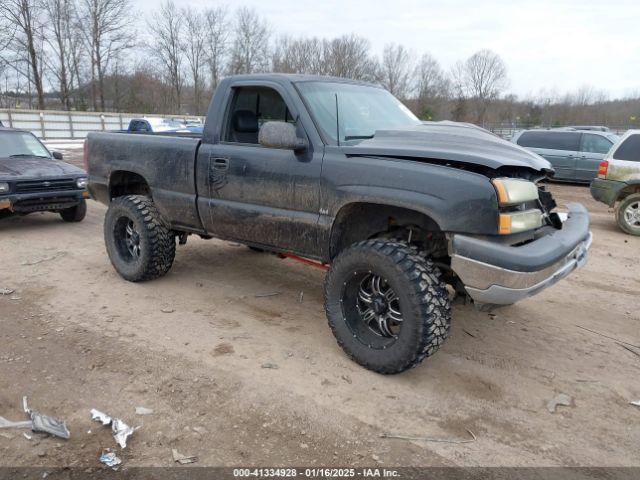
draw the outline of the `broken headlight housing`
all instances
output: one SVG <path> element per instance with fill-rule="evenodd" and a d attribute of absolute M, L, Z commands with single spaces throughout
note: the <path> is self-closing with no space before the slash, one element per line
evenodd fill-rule
<path fill-rule="evenodd" d="M 87 178 L 85 177 L 80 177 L 82 178 L 78 178 L 76 181 L 77 188 L 82 189 L 86 189 L 87 185 Z"/>
<path fill-rule="evenodd" d="M 531 202 L 538 202 L 539 198 L 539 192 L 536 184 L 528 180 L 513 178 L 499 178 L 491 180 L 496 190 L 500 212 L 499 216 L 498 229 L 499 234 L 506 235 L 532 230 L 541 227 L 543 223 L 543 212 L 538 208 L 530 208 Z"/>

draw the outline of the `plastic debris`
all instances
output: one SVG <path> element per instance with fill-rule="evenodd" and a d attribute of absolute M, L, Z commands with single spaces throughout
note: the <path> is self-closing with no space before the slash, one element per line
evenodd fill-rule
<path fill-rule="evenodd" d="M 112 426 L 113 436 L 116 442 L 122 449 L 126 448 L 127 438 L 133 434 L 138 427 L 134 428 L 129 426 L 123 421 L 119 419 L 113 419 Z"/>
<path fill-rule="evenodd" d="M 176 462 L 180 464 L 188 464 L 197 462 L 198 460 L 196 456 L 187 456 L 180 453 L 175 449 L 172 449 L 172 454 L 174 462 Z"/>
<path fill-rule="evenodd" d="M 265 363 L 261 365 L 262 368 L 269 369 L 278 369 L 279 367 L 277 364 L 273 363 Z"/>
<path fill-rule="evenodd" d="M 92 416 L 92 420 L 96 420 L 101 422 L 104 426 L 110 425 L 112 421 L 111 417 L 104 413 L 99 411 L 96 409 L 91 409 L 90 412 Z"/>
<path fill-rule="evenodd" d="M 281 295 L 281 292 L 272 292 L 271 293 L 257 294 L 253 296 L 256 298 L 263 298 Z"/>
<path fill-rule="evenodd" d="M 5 288 L 0 288 L 0 295 L 10 295 L 15 292 L 14 291 L 13 289 Z"/>
<path fill-rule="evenodd" d="M 118 457 L 117 457 L 116 453 L 108 449 L 102 452 L 100 457 L 100 461 L 106 465 L 114 470 L 118 470 L 118 466 L 122 464 L 122 460 Z"/>
<path fill-rule="evenodd" d="M 114 439 L 119 446 L 123 449 L 126 448 L 127 440 L 139 427 L 131 427 L 119 418 L 113 418 L 107 414 L 97 410 L 98 409 L 90 409 L 92 420 L 101 422 L 105 426 L 111 425 Z"/>
<path fill-rule="evenodd" d="M 23 433 L 24 438 L 28 439 L 26 440 L 30 440 L 32 439 L 32 435 L 26 434 L 28 433 Z"/>
<path fill-rule="evenodd" d="M 70 436 L 70 432 L 67 427 L 65 421 L 60 419 L 42 414 L 29 408 L 27 401 L 27 397 L 23 395 L 23 410 L 30 416 L 32 424 L 32 430 L 35 432 L 41 432 L 48 433 L 61 438 L 68 439 Z"/>
<path fill-rule="evenodd" d="M 5 417 L 0 417 L 0 429 L 3 428 L 31 428 L 33 423 L 29 420 L 25 421 L 19 421 L 15 422 L 4 418 Z"/>
<path fill-rule="evenodd" d="M 477 439 L 476 435 L 469 429 L 465 429 L 468 434 L 470 435 L 471 439 L 451 439 L 443 438 L 425 437 L 411 436 L 391 434 L 381 434 L 379 438 L 402 439 L 400 440 L 420 441 L 442 443 L 451 443 L 458 444 L 471 443 L 476 441 Z"/>
<path fill-rule="evenodd" d="M 547 402 L 547 408 L 550 413 L 555 413 L 557 406 L 571 406 L 573 401 L 572 397 L 564 393 L 560 393 L 552 399 Z"/>
<path fill-rule="evenodd" d="M 135 413 L 138 415 L 149 415 L 153 414 L 153 409 L 146 408 L 141 406 L 139 406 L 135 408 Z"/>
<path fill-rule="evenodd" d="M 640 407 L 640 400 L 638 400 L 630 402 L 630 405 L 632 405 Z"/>
<path fill-rule="evenodd" d="M 163 313 L 168 313 L 166 314 L 174 313 L 175 311 L 175 309 L 171 308 L 162 308 L 161 311 Z"/>

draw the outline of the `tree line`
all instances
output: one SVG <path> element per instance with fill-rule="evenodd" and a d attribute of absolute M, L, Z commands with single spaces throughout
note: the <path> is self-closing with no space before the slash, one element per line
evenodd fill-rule
<path fill-rule="evenodd" d="M 601 123 L 621 125 L 634 122 L 640 115 L 640 94 L 624 100 L 609 100 L 605 94 L 585 87 L 572 94 L 544 94 L 536 98 L 523 100 L 509 94 L 508 68 L 497 53 L 482 49 L 445 70 L 430 52 L 418 55 L 401 44 L 387 44 L 380 55 L 373 54 L 369 40 L 351 33 L 334 38 L 280 36 L 255 9 L 242 6 L 234 9 L 223 6 L 200 8 L 180 7 L 171 0 L 166 0 L 146 21 L 137 15 L 131 0 L 3 0 L 0 4 L 0 82 L 4 107 L 59 108 L 69 110 L 124 111 L 144 113 L 203 114 L 213 92 L 224 75 L 269 72 L 317 74 L 351 78 L 380 84 L 403 101 L 422 119 L 451 119 L 481 124 L 503 122 L 550 126 L 571 123 Z"/>

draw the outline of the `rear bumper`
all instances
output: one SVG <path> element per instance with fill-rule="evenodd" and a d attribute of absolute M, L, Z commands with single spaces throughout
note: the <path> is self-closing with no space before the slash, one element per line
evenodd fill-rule
<path fill-rule="evenodd" d="M 590 187 L 590 191 L 593 198 L 598 201 L 606 204 L 611 207 L 614 205 L 619 196 L 621 190 L 628 185 L 624 182 L 597 178 L 592 181 Z"/>
<path fill-rule="evenodd" d="M 592 241 L 592 236 L 589 230 L 588 212 L 581 204 L 570 204 L 568 217 L 561 230 L 556 230 L 522 246 L 509 246 L 494 241 L 454 234 L 451 244 L 451 267 L 464 284 L 468 293 L 483 310 L 502 305 L 509 305 L 536 294 L 555 283 L 586 263 L 588 250 Z"/>
<path fill-rule="evenodd" d="M 0 210 L 6 210 L 17 213 L 28 213 L 40 211 L 57 211 L 76 206 L 84 199 L 88 198 L 88 193 L 84 190 L 70 190 L 68 191 L 42 192 L 23 194 L 15 194 L 4 196 L 0 196 Z"/>

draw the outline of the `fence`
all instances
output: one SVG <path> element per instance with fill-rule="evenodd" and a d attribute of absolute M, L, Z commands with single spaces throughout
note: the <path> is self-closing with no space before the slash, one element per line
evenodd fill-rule
<path fill-rule="evenodd" d="M 538 125 L 516 124 L 486 124 L 485 128 L 495 134 L 505 139 L 509 139 L 518 131 L 527 129 L 552 128 L 550 127 L 543 127 Z M 611 133 L 621 136 L 628 130 L 634 128 L 638 128 L 638 126 L 630 125 L 623 126 L 617 125 L 607 125 Z M 562 128 L 562 125 L 554 125 L 553 128 Z M 592 125 L 601 125 L 597 123 L 594 123 Z M 586 125 L 591 125 L 587 123 Z"/>
<path fill-rule="evenodd" d="M 174 120 L 203 122 L 204 118 L 200 117 L 175 115 L 171 116 L 149 115 L 130 113 L 108 113 L 46 110 L 42 111 L 31 110 L 0 109 L 0 121 L 6 127 L 28 130 L 41 139 L 84 139 L 90 131 L 125 130 L 132 118 L 168 118 Z"/>

